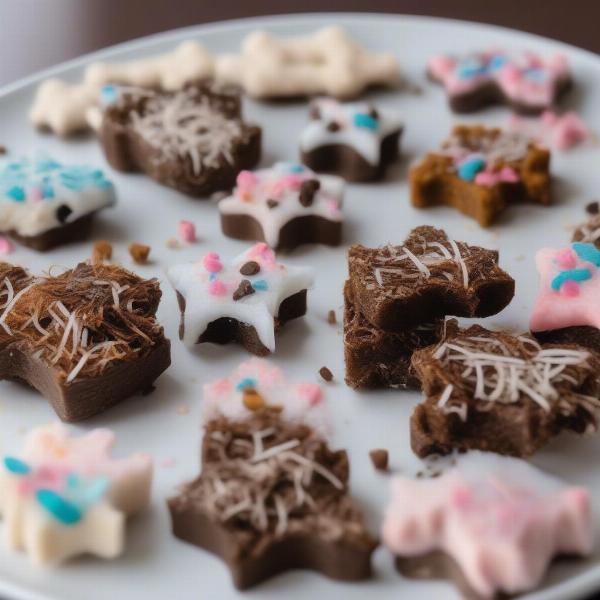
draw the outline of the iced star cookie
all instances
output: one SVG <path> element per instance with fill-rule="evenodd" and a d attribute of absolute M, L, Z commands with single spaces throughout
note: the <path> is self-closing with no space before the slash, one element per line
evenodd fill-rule
<path fill-rule="evenodd" d="M 124 550 L 126 518 L 141 511 L 148 503 L 152 478 L 152 462 L 146 454 L 136 454 L 124 459 L 113 459 L 110 454 L 115 437 L 109 430 L 97 429 L 81 436 L 74 436 L 63 425 L 53 425 L 36 428 L 26 438 L 23 452 L 19 456 L 9 455 L 4 457 L 0 473 L 0 508 L 4 523 L 5 541 L 10 549 L 25 551 L 36 564 L 57 564 L 81 554 L 92 554 L 108 559 L 117 557 Z"/>
<path fill-rule="evenodd" d="M 390 111 L 379 109 L 368 103 L 340 103 L 330 98 L 320 98 L 311 101 L 310 112 L 311 120 L 302 133 L 300 139 L 301 162 L 316 172 L 330 172 L 341 176 L 348 181 L 369 181 L 382 177 L 387 166 L 398 158 L 399 140 L 403 127 L 398 115 Z"/>
<path fill-rule="evenodd" d="M 257 31 L 246 37 L 242 45 L 241 54 L 225 54 L 215 58 L 215 76 L 218 80 L 241 86 L 249 96 L 257 98 L 288 98 L 318 95 L 328 95 L 336 98 L 347 99 L 359 96 L 366 88 L 374 86 L 396 86 L 399 81 L 399 66 L 393 54 L 369 52 L 349 36 L 346 31 L 338 27 L 327 27 L 307 35 L 282 39 L 264 31 Z"/>
<path fill-rule="evenodd" d="M 40 251 L 47 250 L 61 244 L 84 238 L 89 232 L 93 217 L 99 211 L 114 204 L 116 200 L 115 187 L 102 170 L 86 165 L 67 165 L 49 157 L 44 158 L 0 159 L 0 232 L 7 233 L 25 245 Z"/>
<path fill-rule="evenodd" d="M 216 252 L 209 252 L 199 261 L 187 264 L 175 265 L 168 270 L 168 277 L 177 294 L 181 312 L 180 338 L 189 346 L 207 342 L 223 344 L 233 341 L 240 343 L 250 352 L 259 356 L 266 355 L 275 350 L 275 334 L 286 322 L 305 315 L 307 290 L 313 283 L 313 269 L 298 267 L 290 267 L 276 261 L 275 253 L 264 243 L 259 243 L 225 265 Z"/>
<path fill-rule="evenodd" d="M 448 55 L 438 55 L 429 60 L 427 70 L 430 78 L 444 86 L 451 109 L 459 113 L 473 112 L 489 105 L 501 103 L 507 105 L 516 112 L 528 114 L 535 114 L 551 108 L 572 85 L 572 78 L 566 55 L 556 54 L 550 57 L 544 57 L 531 52 L 526 52 L 514 55 L 503 51 L 489 50 L 470 54 L 459 58 Z"/>
<path fill-rule="evenodd" d="M 148 390 L 154 381 L 170 364 L 170 344 L 155 317 L 161 295 L 157 279 L 145 280 L 119 266 L 83 263 L 58 275 L 35 276 L 18 267 L 0 262 L 0 379 L 23 380 L 46 397 L 60 418 L 65 421 L 80 421 L 101 412 L 136 393 Z"/>
<path fill-rule="evenodd" d="M 547 205 L 551 202 L 550 152 L 520 133 L 479 126 L 456 126 L 449 138 L 443 142 L 438 150 L 429 153 L 411 169 L 409 174 L 412 205 L 418 208 L 425 208 L 438 205 L 448 205 L 473 218 L 483 227 L 491 226 L 511 204 L 525 202 Z"/>
<path fill-rule="evenodd" d="M 382 541 L 395 556 L 397 569 L 405 576 L 420 578 L 443 577 L 452 579 L 466 598 L 490 599 L 520 594 L 534 589 L 540 585 L 552 560 L 559 555 L 588 556 L 592 550 L 594 537 L 589 492 L 583 488 L 570 486 L 523 461 L 490 453 L 471 452 L 457 458 L 457 464 L 438 477 L 430 479 L 394 478 L 391 487 L 391 496 L 382 527 Z"/>
<path fill-rule="evenodd" d="M 371 555 L 377 544 L 366 527 L 361 509 L 348 492 L 349 466 L 346 451 L 331 449 L 323 426 L 324 400 L 320 387 L 313 383 L 293 383 L 285 379 L 280 370 L 264 361 L 255 359 L 240 366 L 234 374 L 205 387 L 204 432 L 202 447 L 202 470 L 200 476 L 180 487 L 178 495 L 168 500 L 174 536 L 219 556 L 229 567 L 236 588 L 246 589 L 282 572 L 293 569 L 312 569 L 337 580 L 352 581 L 363 580 L 371 576 Z"/>
<path fill-rule="evenodd" d="M 290 163 L 277 163 L 271 168 L 253 172 L 243 171 L 237 176 L 237 185 L 232 195 L 220 201 L 219 206 L 222 230 L 225 235 L 236 239 L 265 241 L 272 249 L 289 251 L 302 244 L 315 243 L 333 246 L 339 245 L 341 241 L 343 215 L 341 209 L 344 186 L 342 178 L 329 175 L 317 175 L 309 169 L 301 165 Z"/>
<path fill-rule="evenodd" d="M 207 196 L 217 191 L 231 190 L 240 170 L 254 167 L 260 158 L 261 148 L 261 128 L 243 121 L 239 91 L 210 82 L 187 84 L 179 91 L 165 92 L 130 87 L 120 90 L 112 85 L 114 100 L 106 105 L 99 120 L 98 136 L 108 161 L 117 170 L 128 172 L 142 171 L 160 183 L 192 196 Z M 111 90 L 104 89 L 105 96 Z"/>

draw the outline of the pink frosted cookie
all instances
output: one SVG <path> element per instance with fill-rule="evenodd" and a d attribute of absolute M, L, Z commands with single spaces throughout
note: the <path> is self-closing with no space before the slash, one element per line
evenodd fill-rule
<path fill-rule="evenodd" d="M 514 55 L 500 50 L 491 49 L 486 51 L 472 53 L 459 58 L 448 55 L 438 55 L 429 60 L 427 70 L 430 78 L 443 85 L 447 93 L 451 110 L 460 113 L 473 112 L 491 104 L 504 103 L 517 112 L 527 114 L 535 114 L 551 108 L 560 96 L 570 88 L 572 83 L 571 74 L 566 56 L 559 54 L 548 57 L 543 57 L 531 52 L 526 52 Z"/>
<path fill-rule="evenodd" d="M 382 540 L 396 557 L 397 568 L 405 575 L 414 577 L 443 576 L 453 579 L 466 596 L 472 598 L 494 598 L 501 594 L 518 594 L 535 588 L 540 584 L 551 560 L 558 555 L 587 555 L 592 551 L 593 533 L 588 490 L 569 486 L 521 460 L 489 453 L 471 452 L 458 458 L 456 465 L 437 478 L 416 480 L 408 477 L 396 477 L 392 483 L 392 497 L 382 526 Z"/>
<path fill-rule="evenodd" d="M 135 454 L 123 459 L 113 459 L 110 455 L 115 435 L 107 429 L 97 429 L 78 437 L 72 435 L 67 428 L 58 423 L 33 429 L 26 439 L 23 451 L 19 457 L 5 455 L 0 476 L 0 507 L 4 519 L 5 541 L 10 548 L 27 552 L 37 564 L 59 563 L 80 554 L 90 553 L 105 558 L 114 558 L 123 552 L 126 518 L 142 510 L 149 500 L 152 477 L 152 462 L 146 454 Z"/>

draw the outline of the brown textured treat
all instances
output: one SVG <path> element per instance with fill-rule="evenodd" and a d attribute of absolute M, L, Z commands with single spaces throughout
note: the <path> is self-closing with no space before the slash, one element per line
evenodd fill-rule
<path fill-rule="evenodd" d="M 588 211 L 590 216 L 586 222 L 578 226 L 575 230 L 572 237 L 572 241 L 577 242 L 593 243 L 596 247 L 600 249 L 600 214 Z"/>
<path fill-rule="evenodd" d="M 571 430 L 580 434 L 596 430 L 600 391 L 600 380 L 596 377 L 600 367 L 600 360 L 596 354 L 574 344 L 539 344 L 529 333 L 516 336 L 506 333 L 490 331 L 477 325 L 461 330 L 455 321 L 448 321 L 445 338 L 438 344 L 414 353 L 412 363 L 421 379 L 426 400 L 417 406 L 411 418 L 411 447 L 420 458 L 434 453 L 443 454 L 456 450 L 477 449 L 518 456 L 529 456 L 563 430 Z"/>
<path fill-rule="evenodd" d="M 62 245 L 87 239 L 91 233 L 94 216 L 98 211 L 87 214 L 69 223 L 48 230 L 42 233 L 32 236 L 25 236 L 18 234 L 14 231 L 8 232 L 11 237 L 21 244 L 37 251 L 43 252 Z"/>
<path fill-rule="evenodd" d="M 443 321 L 419 326 L 395 333 L 382 330 L 372 325 L 357 309 L 353 299 L 351 283 L 347 281 L 344 287 L 345 310 L 344 315 L 344 351 L 346 370 L 345 382 L 352 388 L 378 388 L 383 387 L 420 388 L 420 382 L 411 366 L 411 358 L 414 351 L 432 344 L 438 341 Z"/>
<path fill-rule="evenodd" d="M 551 202 L 550 187 L 550 152 L 516 132 L 505 132 L 499 129 L 480 126 L 457 126 L 438 151 L 427 154 L 424 159 L 410 170 L 411 201 L 414 207 L 423 208 L 438 205 L 448 205 L 475 219 L 483 227 L 491 226 L 510 204 L 525 202 L 547 205 Z"/>
<path fill-rule="evenodd" d="M 377 470 L 384 471 L 388 469 L 388 464 L 389 458 L 388 451 L 384 449 L 374 449 L 369 452 L 369 456 L 373 465 Z"/>
<path fill-rule="evenodd" d="M 101 263 L 111 260 L 113 250 L 112 245 L 108 241 L 100 240 L 95 242 L 93 247 L 92 254 L 92 264 Z"/>
<path fill-rule="evenodd" d="M 365 579 L 371 576 L 370 557 L 377 544 L 366 529 L 361 511 L 347 493 L 349 468 L 346 451 L 331 451 L 325 440 L 307 425 L 283 421 L 276 410 L 256 410 L 248 419 L 233 421 L 220 417 L 207 423 L 203 442 L 201 475 L 181 488 L 179 495 L 168 500 L 174 535 L 218 555 L 229 566 L 236 588 L 245 589 L 289 569 L 313 569 L 335 579 L 354 581 Z"/>
<path fill-rule="evenodd" d="M 123 171 L 142 171 L 161 183 L 193 196 L 205 196 L 232 188 L 238 173 L 243 169 L 252 168 L 260 160 L 261 146 L 261 128 L 242 121 L 240 96 L 237 90 L 208 82 L 190 84 L 177 92 L 161 92 L 144 89 L 128 88 L 122 92 L 118 100 L 105 109 L 99 132 L 99 137 L 108 161 L 116 169 Z"/>
<path fill-rule="evenodd" d="M 583 347 L 598 353 L 600 356 L 600 330 L 592 326 L 572 326 L 553 330 L 532 332 L 532 334 L 540 343 L 544 344 L 575 345 Z"/>
<path fill-rule="evenodd" d="M 448 238 L 444 231 L 428 226 L 422 226 L 413 230 L 402 246 L 390 245 L 372 249 L 359 245 L 351 246 L 348 256 L 350 281 L 355 305 L 368 322 L 380 329 L 401 332 L 408 328 L 413 329 L 420 324 L 432 322 L 447 315 L 466 317 L 483 317 L 495 314 L 507 306 L 514 294 L 514 280 L 498 266 L 498 252 L 454 241 Z"/>
<path fill-rule="evenodd" d="M 135 263 L 139 264 L 143 264 L 147 263 L 151 248 L 150 246 L 138 243 L 133 243 L 129 245 L 128 251 Z"/>
<path fill-rule="evenodd" d="M 65 421 L 78 421 L 94 415 L 134 394 L 150 387 L 154 381 L 170 364 L 170 345 L 155 317 L 161 294 L 157 280 L 143 280 L 134 274 L 115 266 L 81 264 L 59 276 L 34 277 L 20 268 L 6 263 L 0 263 L 0 331 L 0 378 L 21 380 L 35 388 L 49 400 L 59 417 Z"/>

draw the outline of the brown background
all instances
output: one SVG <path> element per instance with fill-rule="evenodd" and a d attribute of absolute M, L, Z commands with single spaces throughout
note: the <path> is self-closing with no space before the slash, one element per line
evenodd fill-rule
<path fill-rule="evenodd" d="M 347 12 L 362 11 L 430 15 L 497 24 L 551 37 L 600 53 L 600 0 L 341 0 L 326 2 L 322 0 L 0 0 L 0 86 L 51 65 L 106 46 L 165 30 L 218 20 L 272 14 L 342 10 Z M 600 600 L 600 594 L 593 599 Z"/>

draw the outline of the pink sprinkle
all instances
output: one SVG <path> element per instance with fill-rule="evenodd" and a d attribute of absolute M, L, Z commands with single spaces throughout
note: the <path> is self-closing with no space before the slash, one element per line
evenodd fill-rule
<path fill-rule="evenodd" d="M 322 399 L 322 392 L 321 388 L 318 384 L 306 383 L 302 383 L 297 385 L 297 390 L 299 395 L 307 400 L 310 406 L 314 406 L 320 403 Z"/>
<path fill-rule="evenodd" d="M 498 178 L 496 174 L 489 170 L 485 170 L 478 173 L 475 177 L 474 182 L 478 185 L 486 187 L 490 187 L 494 186 L 498 182 Z"/>
<path fill-rule="evenodd" d="M 209 282 L 208 289 L 209 293 L 216 296 L 222 296 L 226 294 L 227 288 L 221 280 L 216 279 Z"/>
<path fill-rule="evenodd" d="M 449 57 L 443 55 L 439 55 L 431 58 L 428 64 L 429 71 L 436 76 L 441 77 L 449 74 L 453 70 L 455 65 L 455 61 Z"/>
<path fill-rule="evenodd" d="M 203 261 L 203 265 L 208 272 L 212 273 L 217 273 L 221 271 L 223 267 L 218 254 L 214 252 L 210 252 L 204 256 Z"/>
<path fill-rule="evenodd" d="M 196 242 L 196 232 L 194 224 L 190 221 L 182 220 L 179 224 L 178 230 L 179 236 L 183 241 L 190 243 Z"/>
<path fill-rule="evenodd" d="M 250 249 L 247 254 L 250 257 L 257 257 L 270 264 L 274 263 L 276 259 L 275 254 L 271 248 L 267 244 L 263 242 L 259 242 Z"/>
<path fill-rule="evenodd" d="M 281 183 L 285 188 L 299 189 L 302 184 L 304 177 L 299 174 L 289 174 L 282 178 Z"/>
<path fill-rule="evenodd" d="M 501 74 L 501 78 L 508 83 L 516 83 L 520 81 L 522 77 L 521 72 L 517 66 L 511 63 L 507 63 L 502 69 Z"/>
<path fill-rule="evenodd" d="M 229 379 L 223 378 L 216 381 L 211 384 L 211 392 L 220 395 L 228 393 L 231 391 L 232 385 Z"/>
<path fill-rule="evenodd" d="M 245 190 L 248 190 L 252 188 L 256 185 L 258 180 L 256 175 L 252 171 L 242 170 L 238 175 L 236 180 L 237 186 Z"/>
<path fill-rule="evenodd" d="M 40 202 L 43 198 L 43 194 L 41 189 L 36 187 L 35 188 L 31 188 L 28 193 L 28 197 L 32 200 L 36 202 Z"/>
<path fill-rule="evenodd" d="M 554 145 L 561 150 L 567 150 L 576 146 L 584 141 L 588 138 L 589 134 L 588 128 L 580 117 L 574 112 L 570 112 L 558 118 L 554 125 Z"/>
<path fill-rule="evenodd" d="M 580 288 L 579 284 L 575 281 L 571 280 L 567 280 L 561 285 L 560 290 L 560 295 L 567 297 L 574 297 L 578 296 L 580 292 Z"/>
<path fill-rule="evenodd" d="M 518 181 L 519 177 L 515 170 L 512 167 L 506 166 L 500 170 L 499 175 L 499 180 L 503 182 L 514 183 Z"/>
<path fill-rule="evenodd" d="M 0 255 L 7 254 L 11 253 L 12 252 L 14 248 L 12 242 L 8 239 L 4 237 L 0 236 Z"/>
<path fill-rule="evenodd" d="M 574 269 L 576 266 L 576 260 L 574 252 L 569 248 L 563 248 L 557 252 L 556 256 L 556 260 L 557 264 L 560 268 L 565 270 Z"/>

